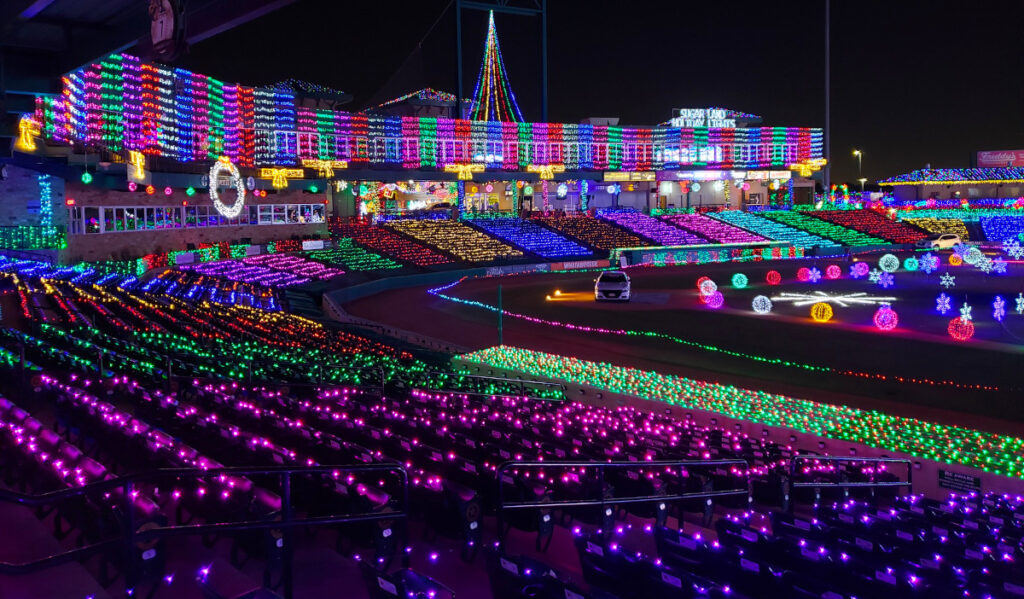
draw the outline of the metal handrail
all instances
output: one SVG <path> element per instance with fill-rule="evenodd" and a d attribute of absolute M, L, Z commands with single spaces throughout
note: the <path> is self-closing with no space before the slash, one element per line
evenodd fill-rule
<path fill-rule="evenodd" d="M 37 506 L 55 503 L 66 499 L 121 488 L 126 525 L 119 536 L 24 563 L 0 562 L 0 573 L 10 575 L 26 574 L 71 561 L 95 552 L 109 545 L 122 543 L 129 548 L 139 540 L 176 535 L 193 535 L 222 532 L 279 529 L 287 536 L 294 527 L 400 519 L 407 528 L 410 508 L 408 473 L 401 464 L 379 463 L 306 466 L 241 467 L 199 468 L 166 468 L 130 474 L 77 487 L 36 494 L 28 494 L 0 489 L 0 500 L 26 506 Z M 134 530 L 135 511 L 133 489 L 137 484 L 168 478 L 206 478 L 221 475 L 247 476 L 256 475 L 276 475 L 281 477 L 281 504 L 280 519 L 148 527 L 144 530 Z M 389 471 L 399 475 L 402 488 L 402 503 L 400 511 L 374 512 L 308 518 L 294 518 L 292 508 L 291 482 L 294 475 L 306 475 L 320 473 L 369 472 Z M 292 574 L 294 557 L 292 545 L 286 537 L 283 545 L 282 578 L 286 599 L 293 596 Z M 403 562 L 409 558 L 403 551 Z"/>
<path fill-rule="evenodd" d="M 504 510 L 599 506 L 604 510 L 607 505 L 669 502 L 683 500 L 741 496 L 746 497 L 748 505 L 751 500 L 751 483 L 749 473 L 749 463 L 742 459 L 721 459 L 719 460 L 667 460 L 612 462 L 574 461 L 507 461 L 498 466 L 495 473 L 498 487 L 498 504 L 496 510 L 499 540 L 504 542 Z M 684 470 L 693 467 L 720 467 L 722 466 L 742 466 L 746 483 L 745 488 L 713 491 L 705 491 L 667 495 L 651 495 L 604 498 L 603 491 L 606 469 L 648 468 L 677 468 Z M 590 468 L 598 470 L 600 483 L 599 490 L 601 497 L 596 499 L 506 502 L 502 475 L 508 470 L 513 468 Z"/>
<path fill-rule="evenodd" d="M 842 488 L 847 496 L 849 488 L 869 488 L 873 490 L 877 488 L 906 488 L 912 491 L 913 477 L 913 465 L 911 460 L 903 458 L 878 457 L 840 456 L 825 456 L 809 454 L 795 456 L 791 457 L 788 485 L 790 490 L 785 493 L 785 501 L 788 512 L 793 510 L 793 503 L 790 496 L 793 489 L 804 488 L 814 488 L 816 498 L 820 498 L 822 488 Z M 869 463 L 901 463 L 907 467 L 906 481 L 884 481 L 870 482 L 841 480 L 837 481 L 823 481 L 797 482 L 797 468 L 800 461 L 808 461 L 850 463 L 858 462 Z"/>

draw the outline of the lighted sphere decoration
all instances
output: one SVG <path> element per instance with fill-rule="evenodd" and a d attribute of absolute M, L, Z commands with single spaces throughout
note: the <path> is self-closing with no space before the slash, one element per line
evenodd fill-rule
<path fill-rule="evenodd" d="M 557 196 L 560 198 L 565 198 L 568 193 L 568 185 L 565 183 L 560 183 L 556 189 Z"/>
<path fill-rule="evenodd" d="M 173 194 L 173 190 L 170 186 L 166 186 L 164 190 L 164 194 L 167 196 L 169 196 Z"/>
<path fill-rule="evenodd" d="M 883 331 L 889 331 L 894 329 L 898 323 L 898 314 L 888 305 L 881 305 L 874 314 L 873 321 L 876 327 Z"/>
<path fill-rule="evenodd" d="M 151 185 L 148 185 L 145 189 L 146 194 L 149 195 L 153 195 L 155 192 L 155 187 Z"/>
<path fill-rule="evenodd" d="M 773 305 L 770 299 L 766 296 L 762 295 L 758 295 L 753 298 L 752 303 L 752 308 L 755 313 L 760 314 L 767 314 L 771 312 Z"/>
<path fill-rule="evenodd" d="M 691 191 L 695 192 L 699 192 L 701 188 L 701 187 L 700 183 L 696 182 L 694 182 L 691 186 Z"/>
<path fill-rule="evenodd" d="M 709 296 L 718 291 L 717 284 L 713 280 L 709 279 L 700 283 L 699 289 L 702 296 Z"/>
<path fill-rule="evenodd" d="M 917 271 L 920 265 L 918 259 L 912 256 L 905 259 L 903 263 L 903 268 L 908 271 Z"/>
<path fill-rule="evenodd" d="M 246 187 L 238 169 L 227 156 L 222 156 L 214 163 L 209 173 L 210 186 L 209 193 L 212 202 L 218 213 L 227 218 L 235 218 L 240 214 L 244 205 L 246 193 Z M 230 177 L 231 185 L 235 187 L 236 193 L 235 201 L 231 206 L 224 204 L 221 199 L 217 181 L 222 172 L 227 172 Z"/>
<path fill-rule="evenodd" d="M 766 273 L 766 280 L 767 284 L 772 285 L 780 285 L 782 277 L 779 271 L 771 270 Z"/>
<path fill-rule="evenodd" d="M 81 182 L 87 185 L 92 183 L 93 179 L 93 175 L 87 171 L 84 171 L 81 176 Z"/>
<path fill-rule="evenodd" d="M 494 188 L 492 184 L 491 183 L 487 183 L 485 186 L 485 191 L 489 193 L 492 192 L 493 192 Z"/>
<path fill-rule="evenodd" d="M 714 292 L 706 296 L 705 303 L 708 307 L 713 309 L 717 309 L 721 308 L 724 304 L 724 298 L 723 294 L 719 291 L 714 291 Z"/>
<path fill-rule="evenodd" d="M 134 181 L 129 181 L 128 183 L 128 187 L 129 191 L 133 192 L 137 191 L 138 186 L 136 182 Z"/>
<path fill-rule="evenodd" d="M 812 305 L 810 312 L 811 317 L 814 321 L 822 323 L 829 321 L 833 315 L 833 310 L 830 304 L 825 302 L 819 302 Z"/>
<path fill-rule="evenodd" d="M 808 282 L 810 278 L 810 269 L 805 267 L 801 267 L 797 272 L 797 277 L 798 281 L 803 282 Z"/>
<path fill-rule="evenodd" d="M 949 336 L 958 341 L 966 341 L 972 338 L 975 332 L 975 328 L 972 320 L 963 318 L 958 316 L 950 321 L 947 329 Z"/>
<path fill-rule="evenodd" d="M 532 186 L 528 185 L 527 185 L 523 187 L 523 191 L 524 195 L 531 196 L 532 196 L 534 191 Z"/>
<path fill-rule="evenodd" d="M 975 247 L 971 247 L 964 255 L 962 260 L 970 265 L 975 265 L 982 261 L 985 257 L 983 252 L 979 248 Z"/>
<path fill-rule="evenodd" d="M 878 264 L 879 268 L 884 272 L 893 273 L 899 269 L 900 263 L 898 257 L 892 254 L 885 254 L 879 259 Z"/>
<path fill-rule="evenodd" d="M 959 255 L 951 254 L 948 260 L 949 264 L 953 266 L 959 266 L 963 263 L 963 259 Z"/>
<path fill-rule="evenodd" d="M 706 281 L 711 281 L 710 277 L 706 276 L 701 276 L 696 282 L 696 286 L 699 290 L 700 289 L 702 284 Z"/>
<path fill-rule="evenodd" d="M 850 267 L 850 271 L 851 277 L 855 278 L 860 278 L 867 275 L 870 269 L 866 262 L 856 262 Z"/>
<path fill-rule="evenodd" d="M 741 273 L 737 273 L 732 276 L 731 282 L 733 287 L 741 289 L 746 287 L 748 283 L 748 278 L 745 274 Z"/>

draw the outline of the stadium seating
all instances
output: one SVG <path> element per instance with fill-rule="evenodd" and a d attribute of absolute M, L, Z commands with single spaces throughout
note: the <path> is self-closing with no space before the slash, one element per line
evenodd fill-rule
<path fill-rule="evenodd" d="M 512 217 L 482 218 L 469 220 L 468 222 L 494 236 L 522 249 L 547 259 L 566 258 L 577 258 L 589 256 L 592 252 L 587 248 L 531 221 Z"/>
<path fill-rule="evenodd" d="M 688 231 L 635 211 L 625 210 L 599 212 L 599 218 L 616 224 L 625 229 L 660 245 L 695 245 L 708 243 L 707 239 Z"/>
<path fill-rule="evenodd" d="M 329 249 L 308 251 L 303 254 L 306 258 L 329 265 L 341 267 L 350 271 L 383 271 L 400 268 L 402 264 L 379 254 L 369 251 L 358 245 L 350 238 L 339 238 L 334 241 L 334 248 Z"/>
<path fill-rule="evenodd" d="M 865 234 L 858 231 L 824 221 L 800 212 L 792 211 L 765 211 L 758 215 L 819 236 L 831 239 L 843 245 L 850 246 L 875 245 L 883 245 L 887 242 L 880 238 Z"/>
<path fill-rule="evenodd" d="M 951 233 L 959 235 L 962 241 L 969 241 L 969 233 L 967 228 L 962 219 L 956 218 L 910 217 L 904 217 L 901 221 L 930 233 Z"/>
<path fill-rule="evenodd" d="M 879 238 L 895 243 L 913 243 L 927 236 L 921 230 L 899 221 L 894 221 L 873 210 L 818 210 L 805 213 L 829 222 L 834 223 Z"/>
<path fill-rule="evenodd" d="M 149 472 L 156 468 L 295 467 L 348 464 L 391 465 L 408 473 L 408 488 L 398 476 L 341 471 L 296 477 L 289 490 L 295 517 L 323 517 L 333 513 L 388 514 L 402 508 L 407 487 L 410 511 L 425 537 L 396 535 L 392 524 L 338 527 L 328 550 L 367 556 L 359 561 L 369 596 L 445 596 L 445 586 L 410 569 L 390 567 L 396 555 L 421 552 L 438 537 L 459 547 L 466 568 L 484 567 L 494 597 L 721 597 L 1015 597 L 1024 590 L 1024 498 L 991 494 L 953 495 L 944 500 L 898 495 L 895 490 L 854 488 L 846 495 L 835 482 L 892 483 L 897 476 L 867 458 L 840 466 L 757 435 L 695 421 L 690 415 L 568 400 L 546 402 L 522 397 L 515 382 L 479 379 L 455 371 L 444 357 L 412 352 L 287 313 L 228 303 L 213 303 L 170 286 L 188 287 L 200 273 L 169 270 L 157 277 L 162 294 L 127 277 L 98 284 L 105 276 L 4 258 L 0 271 L 19 273 L 14 285 L 25 323 L 0 333 L 0 386 L 17 390 L 17 353 L 23 346 L 33 384 L 13 402 L 0 397 L 0 473 L 9 487 L 30 493 L 79 488 L 125 473 Z M 121 508 L 130 499 L 135 527 L 248 520 L 272 524 L 281 516 L 284 488 L 274 476 L 222 474 L 170 478 L 138 485 L 129 497 L 116 492 L 58 506 L 59 534 L 89 542 L 116 536 L 127 523 Z M 269 526 L 223 538 L 234 563 L 253 558 L 270 572 L 280 565 L 285 547 L 281 530 Z M 159 583 L 172 574 L 164 544 L 155 540 L 130 552 L 111 551 L 107 557 L 114 566 Z M 536 501 L 542 509 L 508 513 L 498 548 L 492 543 L 501 496 L 507 502 Z M 563 564 L 552 568 L 536 557 L 556 537 L 576 555 L 548 554 Z M 513 536 L 537 538 L 535 557 L 511 553 Z M 818 493 L 789 487 L 795 477 L 827 486 Z M 706 499 L 699 494 L 739 488 L 739 496 Z M 699 496 L 660 504 L 656 498 L 684 493 Z M 664 460 L 693 460 L 698 465 L 666 468 Z M 655 498 L 646 504 L 615 501 L 618 496 Z M 584 503 L 594 497 L 604 498 L 606 511 Z M 792 458 L 803 455 L 805 468 L 792 470 Z M 483 565 L 471 565 L 478 551 L 486 547 Z M 208 545 L 215 554 L 220 540 L 214 531 Z M 556 464 L 572 459 L 588 466 Z"/>
<path fill-rule="evenodd" d="M 710 241 L 722 243 L 746 243 L 764 241 L 765 238 L 738 227 L 732 226 L 724 222 L 716 220 L 700 214 L 676 214 L 663 216 L 662 219 L 675 225 L 700 235 Z"/>
<path fill-rule="evenodd" d="M 534 220 L 560 233 L 597 249 L 607 251 L 617 248 L 650 246 L 651 242 L 645 240 L 618 227 L 596 218 L 586 215 L 548 217 L 542 216 L 533 217 Z"/>
<path fill-rule="evenodd" d="M 735 211 L 724 211 L 726 212 L 710 213 L 706 216 L 750 231 L 754 233 L 773 240 L 790 242 L 796 247 L 810 248 L 817 247 L 840 247 L 837 243 L 827 238 L 817 235 L 771 220 L 763 218 L 754 213 Z"/>
<path fill-rule="evenodd" d="M 389 221 L 385 226 L 428 245 L 468 262 L 477 263 L 508 259 L 522 258 L 525 254 L 520 250 L 515 248 L 463 223 L 446 220 L 421 220 L 406 219 Z"/>
<path fill-rule="evenodd" d="M 242 264 L 263 266 L 275 271 L 293 274 L 315 280 L 326 280 L 345 273 L 340 269 L 327 267 L 320 263 L 307 260 L 298 255 L 276 254 L 266 254 L 247 257 L 241 260 Z"/>
<path fill-rule="evenodd" d="M 329 228 L 332 234 L 340 238 L 348 238 L 361 245 L 379 252 L 400 262 L 416 266 L 424 267 L 452 263 L 452 258 L 422 245 L 409 240 L 382 226 L 374 226 L 362 220 L 353 218 L 340 218 L 334 217 L 329 220 Z"/>
<path fill-rule="evenodd" d="M 1000 242 L 1015 240 L 1019 242 L 1024 241 L 1024 218 L 1017 216 L 981 216 L 979 220 L 986 239 L 990 241 Z"/>

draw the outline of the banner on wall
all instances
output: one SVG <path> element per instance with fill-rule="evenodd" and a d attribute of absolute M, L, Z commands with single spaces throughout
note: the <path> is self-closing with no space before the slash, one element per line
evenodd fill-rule
<path fill-rule="evenodd" d="M 1024 167 L 1024 150 L 1005 150 L 1001 151 L 978 151 L 976 157 L 977 167 L 982 168 L 1017 167 Z"/>

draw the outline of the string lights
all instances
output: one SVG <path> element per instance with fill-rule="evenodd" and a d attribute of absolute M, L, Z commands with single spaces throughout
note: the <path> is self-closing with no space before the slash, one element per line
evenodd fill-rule
<path fill-rule="evenodd" d="M 496 31 L 493 10 L 489 12 L 488 28 L 484 46 L 484 52 L 474 94 L 474 104 L 472 114 L 473 120 L 484 121 L 511 121 L 520 122 L 524 120 L 508 81 Z"/>
<path fill-rule="evenodd" d="M 881 449 L 948 463 L 959 463 L 999 475 L 1024 479 L 1024 439 L 894 415 L 878 411 L 815 402 L 642 370 L 506 346 L 488 348 L 460 357 L 467 362 L 604 389 L 609 392 L 630 395 L 688 409 L 698 409 L 749 422 L 788 428 L 823 437 L 860 443 Z"/>

